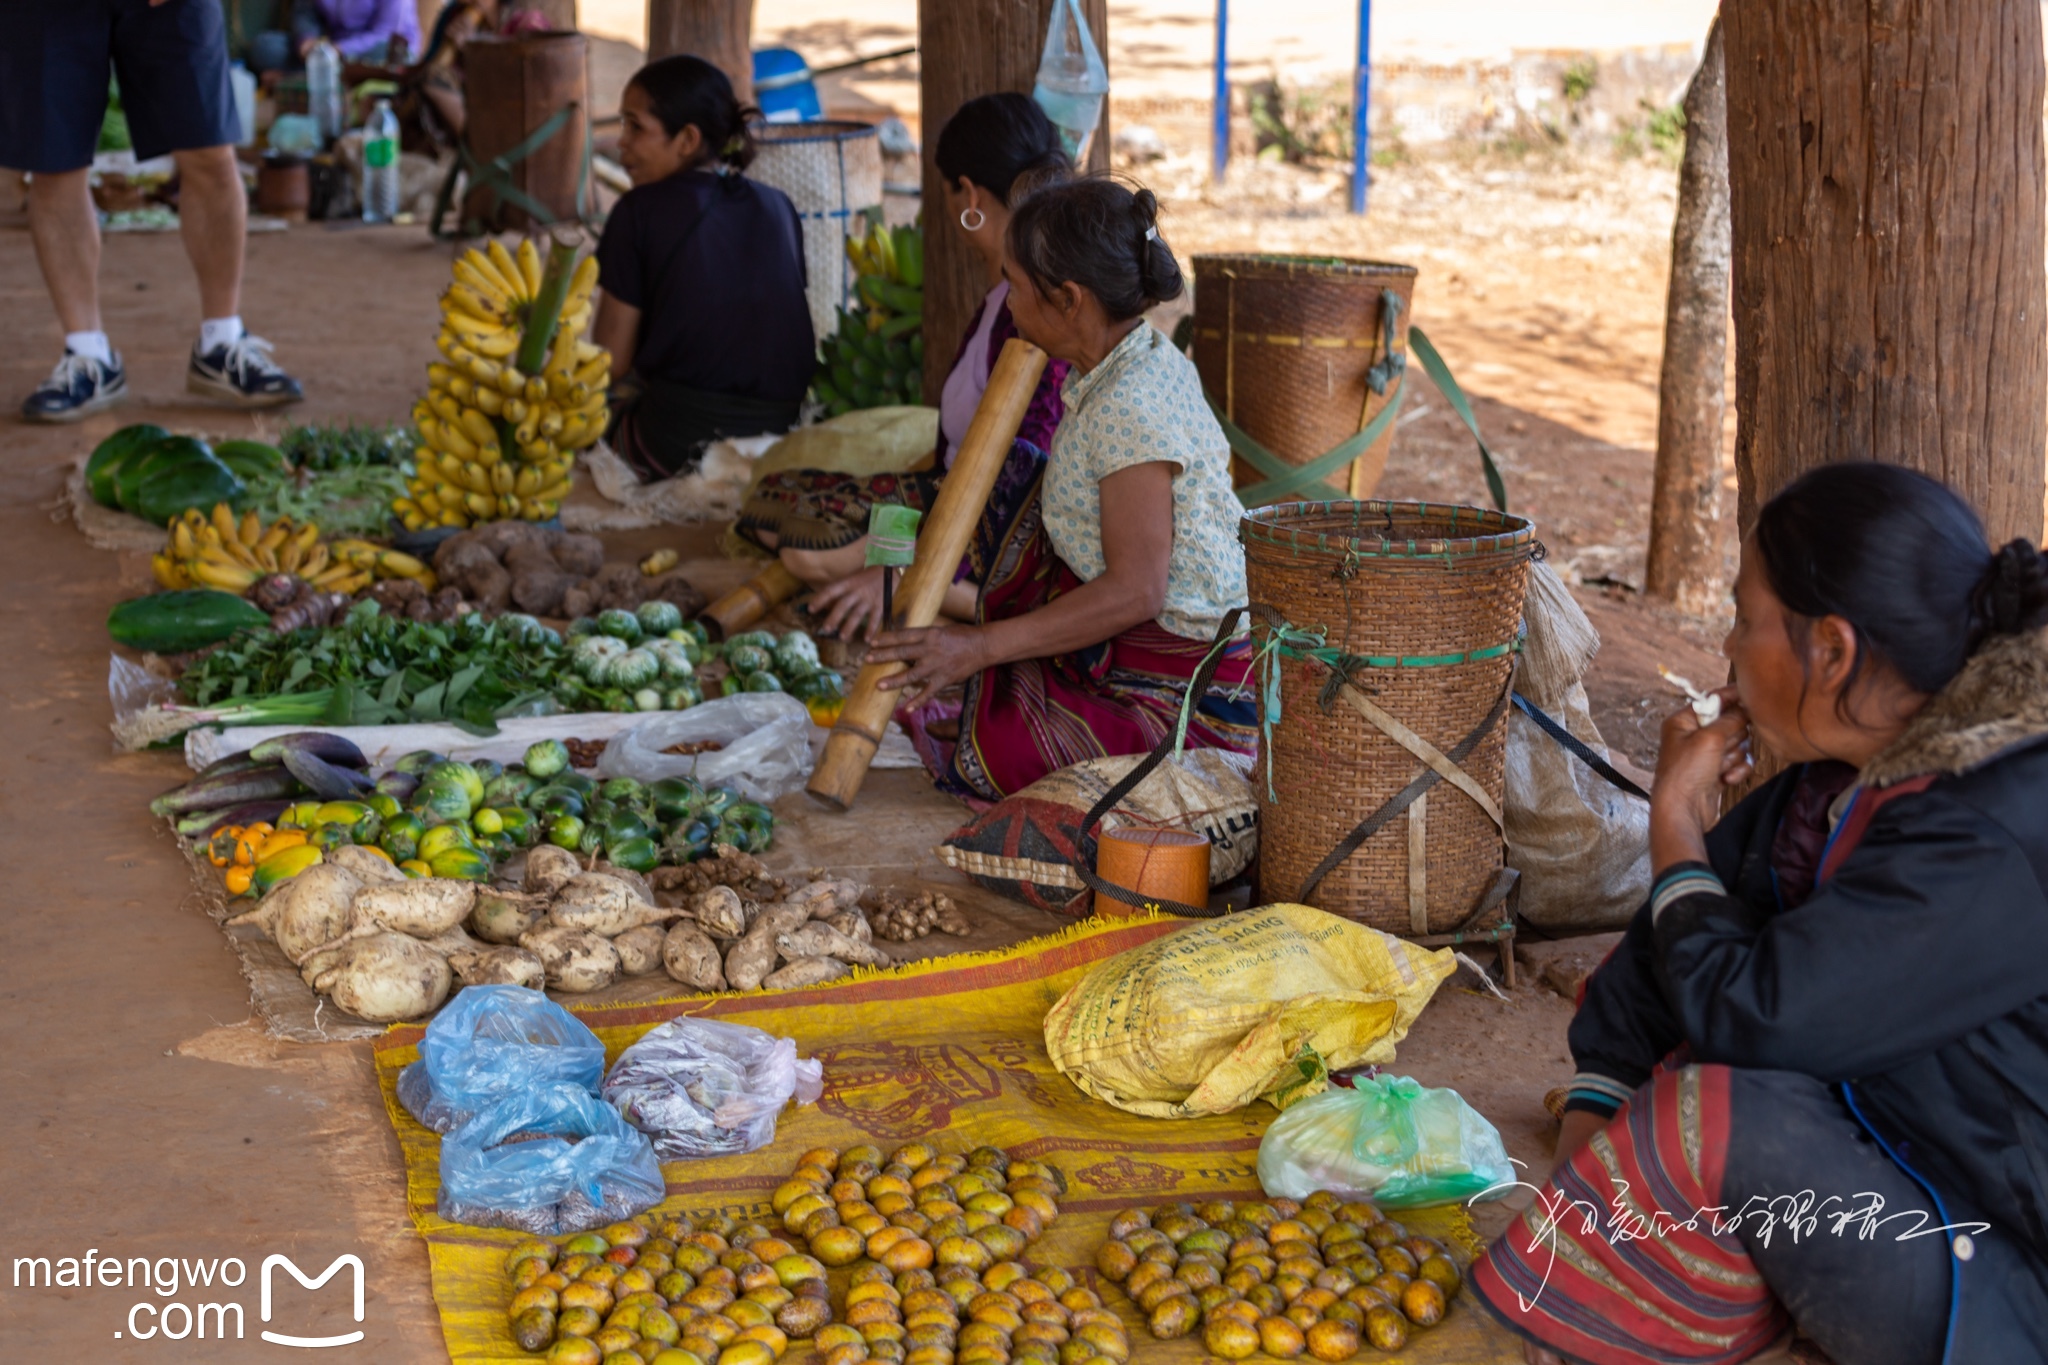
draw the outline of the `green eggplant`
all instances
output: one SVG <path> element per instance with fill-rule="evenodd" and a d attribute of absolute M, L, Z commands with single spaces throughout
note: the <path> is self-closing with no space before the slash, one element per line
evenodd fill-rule
<path fill-rule="evenodd" d="M 582 817 L 586 810 L 586 803 L 582 794 L 560 783 L 552 783 L 533 792 L 527 802 L 528 807 L 544 815 Z"/>
<path fill-rule="evenodd" d="M 698 784 L 688 778 L 668 778 L 656 781 L 649 788 L 655 811 L 664 821 L 671 822 L 689 815 L 700 806 L 704 798 L 703 790 Z"/>
<path fill-rule="evenodd" d="M 573 815 L 557 815 L 548 824 L 547 841 L 556 846 L 573 851 L 579 851 L 585 830 L 584 821 Z"/>
<path fill-rule="evenodd" d="M 730 787 L 718 786 L 706 790 L 704 802 L 700 810 L 705 817 L 711 819 L 721 818 L 725 812 L 742 801 L 739 793 Z"/>
<path fill-rule="evenodd" d="M 659 848 L 652 838 L 643 835 L 610 842 L 605 846 L 605 855 L 608 861 L 617 866 L 641 873 L 652 871 L 660 862 L 661 853 Z"/>
<path fill-rule="evenodd" d="M 541 780 L 525 772 L 508 770 L 486 783 L 483 795 L 484 805 L 494 807 L 522 806 L 531 795 L 541 787 Z"/>
<path fill-rule="evenodd" d="M 410 812 L 403 812 L 386 821 L 378 844 L 396 863 L 416 858 L 419 840 L 426 828 L 418 815 Z"/>
<path fill-rule="evenodd" d="M 435 764 L 446 761 L 445 755 L 429 750 L 417 750 L 409 753 L 400 758 L 393 766 L 395 771 L 423 777 Z"/>
<path fill-rule="evenodd" d="M 570 756 L 564 744 L 557 739 L 546 739 L 529 746 L 525 753 L 523 766 L 528 774 L 543 781 L 550 780 L 570 767 Z"/>

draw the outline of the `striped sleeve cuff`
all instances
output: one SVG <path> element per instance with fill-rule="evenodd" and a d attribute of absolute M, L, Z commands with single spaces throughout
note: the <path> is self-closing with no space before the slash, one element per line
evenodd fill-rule
<path fill-rule="evenodd" d="M 1566 1109 L 1589 1109 L 1612 1115 L 1633 1095 L 1634 1089 L 1610 1077 L 1590 1072 L 1579 1072 L 1567 1086 Z"/>
<path fill-rule="evenodd" d="M 1693 863 L 1682 865 L 1668 872 L 1654 887 L 1651 899 L 1651 908 L 1653 924 L 1669 905 L 1682 898 L 1697 894 L 1726 895 L 1726 888 L 1717 876 L 1703 864 Z"/>

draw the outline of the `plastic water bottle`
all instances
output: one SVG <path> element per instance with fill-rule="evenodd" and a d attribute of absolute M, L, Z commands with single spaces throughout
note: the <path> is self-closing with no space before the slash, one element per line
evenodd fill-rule
<path fill-rule="evenodd" d="M 1055 0 L 1032 96 L 1060 132 L 1064 146 L 1077 166 L 1084 166 L 1109 88 L 1107 70 L 1076 0 Z"/>
<path fill-rule="evenodd" d="M 330 144 L 344 131 L 345 121 L 340 56 L 328 39 L 320 38 L 306 57 L 306 67 L 310 113 L 319 126 L 323 144 Z"/>
<path fill-rule="evenodd" d="M 398 121 L 388 98 L 379 98 L 365 126 L 363 183 L 361 192 L 363 221 L 377 223 L 390 222 L 399 210 L 400 181 Z"/>

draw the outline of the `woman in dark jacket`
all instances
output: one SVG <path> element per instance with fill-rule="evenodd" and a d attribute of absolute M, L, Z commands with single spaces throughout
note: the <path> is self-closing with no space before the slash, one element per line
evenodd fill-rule
<path fill-rule="evenodd" d="M 597 250 L 601 295 L 593 339 L 611 353 L 613 376 L 633 375 L 611 440 L 617 452 L 647 477 L 662 478 L 693 471 L 710 440 L 785 431 L 795 426 L 816 364 L 799 218 L 788 196 L 741 174 L 755 154 L 742 109 L 725 74 L 704 60 L 681 54 L 647 64 L 632 78 L 621 97 L 620 159 L 635 185 L 612 209 Z"/>
<path fill-rule="evenodd" d="M 1850 463 L 1813 471 L 1768 503 L 1745 546 L 1718 720 L 1685 709 L 1666 723 L 1652 807 L 1653 897 L 1589 984 L 1569 1035 L 1577 1065 L 1553 1177 L 1474 1271 L 1477 1296 L 1525 1339 L 1530 1361 L 1731 1362 L 1752 1358 L 1798 1329 L 1840 1365 L 2048 1359 L 2048 639 L 2048 567 L 2024 540 L 1991 553 L 1975 515 L 1946 487 L 1899 467 Z M 1719 819 L 1722 789 L 1749 777 L 1751 741 L 1789 766 Z"/>

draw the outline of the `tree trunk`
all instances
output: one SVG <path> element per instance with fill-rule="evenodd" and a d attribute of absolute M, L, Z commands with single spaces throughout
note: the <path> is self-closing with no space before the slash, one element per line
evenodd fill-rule
<path fill-rule="evenodd" d="M 956 224 L 945 222 L 944 184 L 931 153 L 945 122 L 964 101 L 988 92 L 1032 90 L 1055 0 L 919 0 L 921 135 L 924 151 L 923 191 L 926 269 L 923 312 L 925 401 L 936 406 L 965 327 L 989 285 Z M 1082 0 L 1081 7 L 1099 49 L 1108 56 L 1108 0 Z M 1107 103 L 1091 149 L 1088 170 L 1103 171 L 1108 165 L 1109 119 Z"/>
<path fill-rule="evenodd" d="M 1728 0 L 1724 5 L 1737 350 L 1739 523 L 1746 532 L 1763 501 L 1798 474 L 1823 462 L 1870 459 L 1909 465 L 1949 482 L 1980 511 L 1994 537 L 2040 536 L 2044 510 L 2044 411 L 2048 411 L 2048 299 L 2044 294 L 2043 40 L 2039 0 Z"/>
<path fill-rule="evenodd" d="M 1684 97 L 1685 144 L 1674 229 L 1660 385 L 1659 422 L 1646 584 L 1648 592 L 1691 614 L 1706 614 L 1725 591 L 1720 489 L 1726 394 L 1726 362 L 1730 240 L 1724 41 L 1718 17 L 1710 28 L 1701 64 Z"/>
<path fill-rule="evenodd" d="M 648 55 L 650 60 L 686 52 L 703 58 L 727 73 L 742 106 L 752 103 L 751 60 L 751 31 L 753 19 L 753 0 L 648 0 Z"/>

